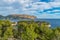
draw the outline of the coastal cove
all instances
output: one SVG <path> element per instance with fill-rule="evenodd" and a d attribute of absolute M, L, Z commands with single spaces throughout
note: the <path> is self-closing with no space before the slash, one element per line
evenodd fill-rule
<path fill-rule="evenodd" d="M 51 28 L 60 27 L 60 19 L 33 19 L 36 21 L 42 21 L 40 22 L 44 21 L 50 23 L 51 27 Z M 16 22 L 18 21 L 22 21 L 20 20 L 10 20 Z M 25 20 L 27 19 L 24 20 L 29 21 L 30 19 Z"/>
<path fill-rule="evenodd" d="M 23 14 L 14 14 L 12 15 L 8 15 L 6 16 L 0 15 L 0 20 L 9 20 L 13 22 L 24 21 L 32 21 L 30 20 L 39 21 L 44 21 L 50 23 L 50 24 L 52 28 L 57 27 L 59 27 L 60 25 L 60 19 L 44 19 L 46 18 L 43 19 L 35 17 L 37 16 Z"/>
<path fill-rule="evenodd" d="M 50 23 L 52 28 L 56 27 L 60 27 L 60 19 L 39 19 L 39 21 L 45 21 Z"/>

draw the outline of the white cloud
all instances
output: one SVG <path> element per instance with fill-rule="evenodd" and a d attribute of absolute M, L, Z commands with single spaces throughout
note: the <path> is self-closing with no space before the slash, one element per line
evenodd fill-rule
<path fill-rule="evenodd" d="M 35 9 L 39 9 L 42 10 L 51 8 L 49 4 L 45 2 L 37 2 L 35 3 L 31 6 Z"/>
<path fill-rule="evenodd" d="M 29 8 L 25 8 L 28 7 L 30 5 L 28 4 L 24 4 L 23 7 L 24 10 L 38 10 L 42 11 L 47 9 L 51 9 L 55 7 L 60 7 L 60 2 L 48 2 L 50 3 L 42 2 L 35 2 L 37 3 L 30 4 L 31 8 L 27 9 Z"/>
<path fill-rule="evenodd" d="M 4 0 L 4 2 L 12 3 L 16 1 L 17 0 Z"/>
<path fill-rule="evenodd" d="M 47 19 L 51 18 L 52 19 L 59 19 L 60 17 L 60 15 L 54 14 L 47 14 L 46 13 L 36 16 L 39 18 L 45 19 L 43 18 Z"/>
<path fill-rule="evenodd" d="M 60 1 L 59 3 L 60 0 L 54 0 L 54 2 L 47 2 L 49 3 L 43 2 L 35 2 L 32 0 L 3 0 L 7 3 L 11 3 L 18 2 L 21 6 L 20 5 L 21 9 L 19 7 L 19 9 L 14 9 L 12 6 L 12 5 L 8 7 L 4 7 L 7 9 L 7 13 L 9 10 L 9 12 L 14 13 L 20 13 L 21 10 L 22 10 L 21 14 L 22 13 L 33 15 L 37 15 L 38 18 L 59 18 L 60 17 L 57 13 L 53 14 L 48 14 L 51 12 L 59 12 L 60 10 L 56 10 L 48 11 L 45 13 L 43 11 L 47 9 L 50 9 L 51 7 L 51 9 L 55 7 L 60 7 Z M 37 9 L 39 12 L 42 11 L 42 14 L 40 12 L 38 16 L 38 14 Z M 29 7 L 30 5 L 30 9 Z M 32 3 L 33 2 L 35 3 Z M 28 8 L 27 9 L 27 7 L 28 7 Z"/>
<path fill-rule="evenodd" d="M 18 0 L 18 2 L 22 3 L 20 4 L 28 3 L 32 2 L 32 0 Z"/>
<path fill-rule="evenodd" d="M 15 9 L 11 6 L 6 6 L 8 7 L 0 7 L 0 10 L 4 10 L 4 8 L 6 12 L 6 10 L 10 11 L 8 10 L 13 10 Z"/>
<path fill-rule="evenodd" d="M 24 10 L 29 11 L 27 10 L 31 11 L 35 11 L 38 10 L 42 11 L 46 9 L 50 9 L 51 7 L 48 3 L 44 2 L 35 2 L 37 3 L 29 4 L 24 4 L 22 7 L 23 10 L 26 11 Z M 28 7 L 29 7 L 30 5 L 30 8 L 25 8 Z"/>
<path fill-rule="evenodd" d="M 7 7 L 4 7 L 8 10 L 12 10 L 15 9 L 11 6 Z"/>
<path fill-rule="evenodd" d="M 48 5 L 49 3 L 51 7 L 60 7 L 60 2 L 49 2 Z"/>
<path fill-rule="evenodd" d="M 57 0 L 54 0 L 54 2 L 48 2 L 49 3 L 43 2 L 39 2 L 31 3 L 35 1 L 33 0 L 3 0 L 6 2 L 11 3 L 15 2 L 19 2 L 23 10 L 37 10 L 38 9 L 42 11 L 46 9 L 49 9 L 55 7 L 60 7 L 60 2 L 55 2 Z M 32 7 L 29 9 L 25 8 L 27 7 L 30 6 Z M 60 0 L 58 0 L 58 1 L 59 1 Z"/>

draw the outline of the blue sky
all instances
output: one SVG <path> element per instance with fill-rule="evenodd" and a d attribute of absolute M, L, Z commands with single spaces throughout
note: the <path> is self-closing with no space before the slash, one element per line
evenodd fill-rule
<path fill-rule="evenodd" d="M 60 19 L 60 0 L 0 0 L 0 15 L 4 15 L 15 14 L 25 14 L 37 16 L 39 18 L 49 18 Z"/>

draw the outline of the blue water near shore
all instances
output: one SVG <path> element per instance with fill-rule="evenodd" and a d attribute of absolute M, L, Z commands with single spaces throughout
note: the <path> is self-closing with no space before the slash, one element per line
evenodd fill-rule
<path fill-rule="evenodd" d="M 60 19 L 38 19 L 41 21 L 45 21 L 50 23 L 52 28 L 56 27 L 60 27 Z"/>
<path fill-rule="evenodd" d="M 52 28 L 56 27 L 60 27 L 60 19 L 35 19 L 38 21 L 45 21 L 50 23 Z M 20 21 L 22 20 L 13 20 L 15 22 Z"/>

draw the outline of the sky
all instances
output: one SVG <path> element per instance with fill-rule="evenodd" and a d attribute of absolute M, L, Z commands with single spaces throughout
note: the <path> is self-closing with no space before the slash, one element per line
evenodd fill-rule
<path fill-rule="evenodd" d="M 0 15 L 4 15 L 5 17 L 5 15 L 14 14 L 25 14 L 37 16 L 37 18 L 47 18 L 56 19 L 60 19 L 60 0 L 0 0 Z"/>

